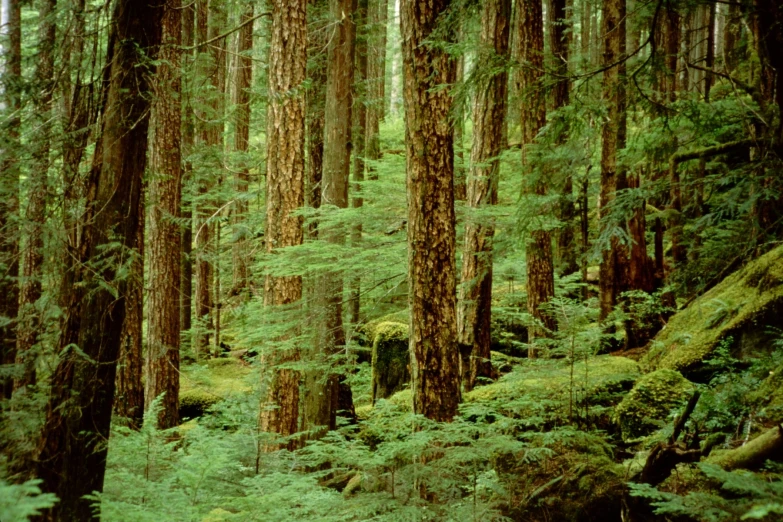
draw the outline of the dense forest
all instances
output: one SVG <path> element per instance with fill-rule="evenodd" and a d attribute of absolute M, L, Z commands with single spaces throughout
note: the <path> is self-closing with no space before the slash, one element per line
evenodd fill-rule
<path fill-rule="evenodd" d="M 0 0 L 0 521 L 359 521 L 783 521 L 783 4 L 776 0 L 13 0 Z"/>

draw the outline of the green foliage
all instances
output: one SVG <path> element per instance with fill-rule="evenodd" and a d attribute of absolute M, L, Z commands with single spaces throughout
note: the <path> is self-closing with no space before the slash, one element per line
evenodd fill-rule
<path fill-rule="evenodd" d="M 0 478 L 0 519 L 4 522 L 26 522 L 36 515 L 40 515 L 43 511 L 53 506 L 57 501 L 57 497 L 50 493 L 42 493 L 39 487 L 41 480 L 30 480 L 20 484 L 11 484 Z"/>

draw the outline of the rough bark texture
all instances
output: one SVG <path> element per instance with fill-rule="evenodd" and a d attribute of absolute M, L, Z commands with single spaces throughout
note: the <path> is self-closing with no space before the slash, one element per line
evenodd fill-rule
<path fill-rule="evenodd" d="M 408 222 L 407 226 L 409 281 L 410 341 L 414 411 L 429 418 L 443 421 L 452 419 L 457 412 L 460 396 L 459 361 L 456 326 L 456 295 L 453 131 L 449 117 L 453 99 L 448 91 L 439 87 L 455 81 L 455 64 L 443 49 L 430 46 L 426 41 L 432 35 L 439 17 L 449 6 L 449 0 L 434 0 L 426 3 L 413 0 L 400 0 L 404 82 L 403 88 L 406 126 L 406 159 L 408 202 Z"/>
<path fill-rule="evenodd" d="M 569 49 L 569 23 L 566 10 L 566 0 L 549 0 L 547 14 L 549 21 L 550 28 L 548 32 L 553 62 L 552 66 L 558 78 L 552 89 L 552 110 L 557 111 L 569 104 L 569 86 L 568 71 Z M 579 255 L 579 249 L 575 231 L 575 218 L 576 214 L 573 196 L 573 180 L 570 172 L 566 172 L 560 199 L 558 211 L 558 217 L 562 223 L 562 227 L 557 237 L 558 244 L 559 272 L 565 275 L 579 271 L 578 259 Z M 567 139 L 567 123 L 563 115 L 557 115 L 558 120 L 554 127 L 560 127 L 559 134 L 556 139 L 558 143 L 564 143 Z"/>
<path fill-rule="evenodd" d="M 347 208 L 352 140 L 352 117 L 356 26 L 353 17 L 357 4 L 356 0 L 329 0 L 330 27 L 327 59 L 323 170 L 321 206 L 335 206 L 342 209 Z M 316 359 L 328 367 L 332 356 L 345 348 L 345 332 L 342 319 L 343 275 L 340 271 L 321 274 L 319 285 L 319 294 L 321 320 Z M 305 426 L 310 429 L 319 425 L 331 430 L 335 428 L 339 396 L 339 377 L 328 369 L 327 374 L 308 380 L 306 401 Z M 343 227 L 338 226 L 328 230 L 321 229 L 320 233 L 328 242 L 340 245 L 345 243 L 346 231 Z"/>
<path fill-rule="evenodd" d="M 311 8 L 309 17 L 311 21 L 311 29 L 308 33 L 308 77 L 310 84 L 307 95 L 307 137 L 308 141 L 307 154 L 307 205 L 311 208 L 319 208 L 321 204 L 321 185 L 323 174 L 323 160 L 324 116 L 326 101 L 326 60 L 327 56 L 324 50 L 328 44 L 328 32 L 326 28 L 328 21 L 325 14 L 328 9 L 328 2 L 324 0 L 310 0 Z M 317 237 L 317 227 L 316 223 L 311 223 L 309 232 L 311 237 Z"/>
<path fill-rule="evenodd" d="M 60 358 L 51 378 L 51 391 L 38 461 L 38 475 L 43 481 L 43 489 L 56 494 L 60 500 L 45 518 L 52 520 L 87 520 L 92 518 L 93 502 L 82 497 L 95 491 L 102 491 L 114 391 L 114 382 L 126 301 L 127 280 L 117 279 L 117 271 L 129 251 L 136 247 L 139 202 L 146 158 L 149 105 L 149 57 L 158 42 L 160 13 L 150 3 L 142 0 L 121 0 L 115 5 L 113 51 L 110 57 L 110 82 L 102 125 L 101 144 L 96 149 L 96 166 L 89 178 L 87 192 L 89 196 L 81 241 L 78 247 L 80 261 L 74 279 L 79 285 L 72 287 L 70 306 L 66 309 L 60 341 Z M 118 247 L 106 251 L 106 246 L 119 243 Z"/>
<path fill-rule="evenodd" d="M 289 1 L 275 0 L 271 4 L 272 17 L 269 58 L 269 105 L 267 118 L 266 251 L 271 254 L 278 248 L 302 244 L 303 239 L 302 218 L 293 213 L 304 204 L 304 165 L 305 103 L 302 85 L 306 76 L 307 54 L 307 37 L 306 0 Z M 288 437 L 297 432 L 299 415 L 299 371 L 274 368 L 274 363 L 298 360 L 298 351 L 294 349 L 269 355 L 265 359 L 271 368 L 271 376 L 262 407 L 260 422 L 263 431 L 277 434 L 282 437 Z M 300 276 L 278 277 L 268 275 L 265 282 L 265 306 L 291 305 L 301 300 L 302 284 Z M 265 451 L 273 451 L 285 446 L 293 449 L 295 441 L 291 438 L 286 442 L 273 441 L 266 444 Z"/>
<path fill-rule="evenodd" d="M 136 249 L 131 252 L 132 258 L 127 284 L 125 314 L 120 340 L 119 357 L 115 382 L 114 414 L 127 419 L 132 427 L 140 427 L 143 419 L 144 407 L 144 390 L 142 382 L 143 365 L 142 350 L 142 333 L 144 289 L 145 189 L 143 185 L 139 201 L 137 227 L 135 231 L 136 241 Z"/>
<path fill-rule="evenodd" d="M 6 123 L 3 129 L 3 139 L 0 145 L 0 292 L 3 298 L 0 302 L 0 317 L 8 318 L 9 322 L 0 327 L 0 364 L 9 365 L 16 363 L 16 326 L 14 321 L 18 314 L 19 292 L 17 279 L 19 272 L 18 249 L 19 167 L 16 155 L 19 148 L 19 122 L 18 111 L 20 102 L 21 60 L 21 15 L 19 0 L 2 0 L 1 38 L 3 67 L 2 74 L 2 100 L 0 110 Z M 9 378 L 0 382 L 0 396 L 10 397 L 13 386 L 13 379 Z"/>
<path fill-rule="evenodd" d="M 519 43 L 517 61 L 525 65 L 520 69 L 517 77 L 518 89 L 525 97 L 522 107 L 521 117 L 522 141 L 522 164 L 525 171 L 525 178 L 522 191 L 529 194 L 546 195 L 548 190 L 546 180 L 538 178 L 533 172 L 526 155 L 526 149 L 546 122 L 546 105 L 541 82 L 543 75 L 543 54 L 544 50 L 543 11 L 541 2 L 534 0 L 520 0 L 516 31 Z M 557 327 L 554 318 L 540 307 L 549 302 L 554 296 L 554 269 L 551 234 L 548 230 L 532 229 L 526 248 L 527 286 L 527 310 L 544 328 L 535 327 L 530 329 L 530 337 L 534 338 L 546 335 L 546 330 L 553 330 Z M 548 211 L 542 208 L 541 215 Z M 530 356 L 536 355 L 531 349 Z"/>
<path fill-rule="evenodd" d="M 247 154 L 249 147 L 250 103 L 250 89 L 252 85 L 252 68 L 253 26 L 252 22 L 246 24 L 240 29 L 239 38 L 235 91 L 236 115 L 236 123 L 234 148 L 238 152 Z M 237 200 L 234 206 L 233 223 L 233 277 L 232 294 L 241 293 L 247 287 L 248 279 L 248 247 L 249 231 L 246 223 L 248 206 L 247 196 L 249 184 L 249 170 L 246 164 L 246 160 L 242 158 L 242 163 L 239 167 L 235 176 L 235 186 L 237 193 Z M 242 23 L 252 19 L 254 14 L 254 6 L 252 2 L 248 2 L 245 6 L 240 21 Z"/>
<path fill-rule="evenodd" d="M 667 3 L 666 16 L 666 73 L 667 81 L 666 90 L 668 94 L 668 102 L 675 102 L 677 94 L 678 76 L 677 68 L 680 44 L 680 22 L 681 18 L 677 10 L 671 5 Z"/>
<path fill-rule="evenodd" d="M 613 199 L 616 191 L 625 188 L 624 175 L 618 167 L 617 152 L 625 146 L 625 97 L 624 72 L 619 65 L 605 70 L 602 89 L 604 102 L 608 107 L 608 114 L 602 128 L 601 173 L 600 198 L 602 231 L 612 225 L 606 213 L 606 209 Z M 600 316 L 603 320 L 611 313 L 622 290 L 624 259 L 624 253 L 617 237 L 612 237 L 610 248 L 603 250 L 599 277 L 600 289 Z M 602 30 L 605 37 L 603 65 L 613 64 L 625 54 L 625 0 L 603 0 L 603 25 Z"/>
<path fill-rule="evenodd" d="M 51 136 L 52 100 L 54 85 L 54 47 L 56 32 L 54 13 L 56 6 L 55 0 L 43 0 L 39 5 L 39 32 L 38 59 L 33 87 L 34 117 L 33 127 L 38 130 L 32 142 L 32 163 L 27 186 L 28 201 L 23 232 L 27 237 L 22 256 L 22 272 L 17 330 L 17 344 L 16 363 L 22 367 L 22 375 L 14 382 L 14 388 L 19 389 L 35 382 L 35 369 L 36 353 L 32 350 L 37 341 L 37 336 L 41 326 L 40 313 L 35 306 L 42 293 L 41 277 L 44 258 L 43 251 L 44 244 L 43 235 L 46 218 L 46 198 L 48 183 L 49 157 Z"/>
<path fill-rule="evenodd" d="M 181 195 L 182 199 L 181 216 L 183 225 L 181 241 L 182 247 L 181 270 L 181 303 L 180 323 L 182 332 L 186 332 L 191 329 L 193 281 L 192 243 L 193 237 L 192 163 L 188 158 L 193 152 L 195 141 L 195 124 L 192 103 L 192 98 L 193 85 L 187 85 L 183 83 L 184 103 L 181 142 L 184 161 L 181 179 Z M 196 18 L 196 5 L 190 5 L 182 10 L 182 44 L 184 48 L 188 49 L 194 46 L 194 34 Z M 187 50 L 182 53 L 183 65 L 190 73 L 186 78 L 192 77 L 194 50 Z M 184 337 L 183 342 L 183 348 L 190 346 L 190 337 Z"/>
<path fill-rule="evenodd" d="M 467 185 L 467 204 L 470 211 L 497 203 L 499 160 L 504 133 L 508 77 L 506 71 L 501 65 L 508 60 L 509 44 L 509 25 L 511 21 L 511 0 L 489 0 L 482 5 L 481 32 L 481 46 L 478 59 L 485 64 L 499 64 L 499 72 L 478 86 L 473 113 L 474 137 L 471 155 L 471 167 Z M 492 276 L 492 240 L 494 233 L 494 223 L 471 218 L 470 214 L 465 226 L 465 236 L 462 263 L 462 281 L 458 313 L 458 339 L 463 356 L 461 369 L 463 385 L 471 390 L 480 378 L 490 378 L 492 370 L 490 360 Z"/>
<path fill-rule="evenodd" d="M 154 109 L 154 145 L 152 149 L 149 197 L 150 216 L 149 239 L 149 265 L 147 350 L 144 397 L 147 410 L 154 399 L 165 393 L 158 417 L 158 428 L 167 429 L 179 425 L 179 397 L 180 319 L 179 300 L 181 276 L 181 231 L 178 222 L 181 203 L 181 88 L 180 49 L 182 22 L 181 0 L 168 0 L 163 6 L 161 46 L 155 86 L 156 98 Z"/>

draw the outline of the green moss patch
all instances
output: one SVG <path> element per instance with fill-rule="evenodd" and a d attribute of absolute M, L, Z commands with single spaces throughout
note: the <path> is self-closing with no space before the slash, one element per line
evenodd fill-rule
<path fill-rule="evenodd" d="M 252 370 L 246 363 L 238 359 L 230 358 L 209 359 L 204 364 L 193 364 L 182 367 L 180 383 L 180 418 L 193 418 L 203 415 L 205 411 L 218 402 L 232 395 L 251 392 L 251 386 L 247 379 Z"/>
<path fill-rule="evenodd" d="M 676 371 L 668 369 L 662 369 L 646 375 L 640 379 L 633 388 L 616 408 L 614 418 L 619 427 L 624 440 L 632 440 L 648 435 L 661 427 L 673 409 L 683 406 L 695 390 L 695 386 Z"/>
<path fill-rule="evenodd" d="M 699 369 L 703 360 L 707 359 L 721 341 L 731 336 L 735 339 L 737 346 L 742 352 L 750 352 L 763 348 L 756 338 L 752 343 L 741 341 L 743 333 L 762 330 L 783 311 L 783 245 L 762 256 L 728 277 L 671 318 L 666 326 L 656 337 L 649 352 L 643 360 L 643 365 L 653 369 L 665 368 L 677 370 L 687 375 Z"/>

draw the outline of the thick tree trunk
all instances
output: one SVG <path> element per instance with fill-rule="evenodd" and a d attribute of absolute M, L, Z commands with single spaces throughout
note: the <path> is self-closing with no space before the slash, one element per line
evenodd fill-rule
<path fill-rule="evenodd" d="M 248 1 L 240 18 L 240 23 L 246 23 L 239 31 L 239 39 L 235 90 L 236 108 L 235 150 L 243 155 L 248 153 L 249 147 L 250 105 L 250 92 L 252 82 L 253 22 L 247 23 L 254 15 L 254 4 Z M 237 200 L 234 207 L 233 220 L 233 270 L 231 295 L 241 293 L 246 289 L 248 282 L 248 241 L 250 235 L 247 224 L 249 173 L 246 160 L 243 156 L 235 178 L 235 185 L 237 193 Z"/>
<path fill-rule="evenodd" d="M 549 29 L 548 33 L 552 58 L 552 69 L 558 76 L 552 90 L 552 110 L 557 111 L 569 104 L 569 93 L 570 83 L 568 78 L 570 21 L 567 17 L 566 8 L 566 0 L 548 0 L 548 13 Z M 579 271 L 578 257 L 579 249 L 575 231 L 575 218 L 576 214 L 573 196 L 573 182 L 571 173 L 566 171 L 557 213 L 562 225 L 557 237 L 558 244 L 559 272 L 566 275 Z M 560 132 L 556 139 L 558 143 L 564 143 L 567 139 L 567 122 L 564 115 L 557 115 L 557 124 L 560 128 Z"/>
<path fill-rule="evenodd" d="M 602 231 L 613 226 L 606 210 L 614 198 L 616 192 L 625 188 L 625 175 L 618 166 L 617 152 L 625 146 L 625 99 L 624 70 L 618 65 L 605 70 L 602 89 L 604 101 L 608 106 L 608 114 L 602 128 L 601 174 L 600 198 Z M 617 237 L 612 236 L 610 248 L 603 251 L 600 267 L 600 316 L 603 321 L 610 314 L 617 302 L 617 298 L 623 290 L 624 250 Z M 609 66 L 622 58 L 625 51 L 625 0 L 603 0 L 603 23 L 602 32 L 605 36 L 604 53 L 604 66 Z"/>
<path fill-rule="evenodd" d="M 666 14 L 666 70 L 667 80 L 666 85 L 667 97 L 669 102 L 675 102 L 678 91 L 678 75 L 677 71 L 680 43 L 680 34 L 681 30 L 680 23 L 681 18 L 677 10 L 672 5 L 667 5 Z"/>
<path fill-rule="evenodd" d="M 182 115 L 181 153 L 185 160 L 183 166 L 181 180 L 181 216 L 183 224 L 181 238 L 182 253 L 181 260 L 181 300 L 180 323 L 181 331 L 186 332 L 190 331 L 192 326 L 193 268 L 192 250 L 193 234 L 193 209 L 192 176 L 193 166 L 189 156 L 194 153 L 195 135 L 195 122 L 192 101 L 193 86 L 192 82 L 188 85 L 183 85 L 183 95 L 184 107 Z M 196 19 L 196 5 L 189 5 L 183 8 L 182 17 L 182 45 L 186 50 L 182 53 L 183 61 L 183 67 L 190 73 L 184 78 L 193 78 L 194 54 L 192 48 L 194 44 L 194 34 Z M 190 336 L 182 338 L 183 348 L 188 349 L 191 345 Z"/>
<path fill-rule="evenodd" d="M 307 96 L 307 206 L 314 209 L 319 208 L 321 204 L 321 191 L 323 172 L 323 162 L 324 114 L 326 102 L 326 78 L 327 56 L 324 50 L 328 45 L 328 37 L 326 13 L 328 12 L 328 0 L 310 0 L 311 8 L 309 17 L 311 29 L 308 33 L 308 79 L 310 83 Z M 309 234 L 313 238 L 317 237 L 317 223 L 310 223 Z"/>
<path fill-rule="evenodd" d="M 3 129 L 5 149 L 0 150 L 0 294 L 3 298 L 0 302 L 0 317 L 10 318 L 9 322 L 0 327 L 0 364 L 11 365 L 15 363 L 16 355 L 16 325 L 14 321 L 18 314 L 19 302 L 19 290 L 18 286 L 19 264 L 18 256 L 19 242 L 18 224 L 19 198 L 19 166 L 17 157 L 19 150 L 19 118 L 21 79 L 21 13 L 19 0 L 3 0 L 1 8 L 0 33 L 3 62 L 0 112 L 6 122 Z M 10 397 L 13 389 L 13 379 L 9 377 L 0 381 L 0 397 Z"/>
<path fill-rule="evenodd" d="M 324 136 L 324 155 L 321 206 L 334 206 L 341 209 L 347 208 L 351 153 L 353 91 L 356 26 L 353 17 L 357 4 L 356 0 L 330 0 L 330 25 L 327 70 Z M 345 349 L 345 332 L 342 317 L 343 285 L 343 273 L 336 271 L 321 274 L 318 288 L 322 320 L 320 326 L 317 359 L 328 368 L 332 356 Z M 308 380 L 306 402 L 305 425 L 309 430 L 320 426 L 330 430 L 335 430 L 339 396 L 339 376 L 327 369 L 327 375 Z M 321 229 L 318 233 L 330 243 L 341 245 L 345 243 L 346 231 L 343 227 L 336 226 L 327 230 Z"/>
<path fill-rule="evenodd" d="M 307 35 L 306 0 L 289 1 L 273 0 L 270 6 L 272 13 L 269 59 L 269 105 L 267 117 L 266 238 L 266 251 L 271 254 L 278 248 L 303 244 L 302 218 L 294 214 L 304 203 L 304 177 L 305 105 L 303 83 L 306 77 L 307 55 Z M 287 438 L 297 432 L 299 416 L 299 372 L 291 369 L 277 369 L 274 364 L 296 361 L 300 355 L 295 347 L 265 356 L 265 361 L 272 370 L 260 414 L 260 424 L 263 431 Z M 302 282 L 299 276 L 278 277 L 269 274 L 266 279 L 264 301 L 266 306 L 296 306 L 302 295 Z M 274 451 L 283 447 L 294 448 L 296 443 L 292 438 L 282 441 L 270 441 L 265 446 L 265 451 Z M 296 337 L 295 331 L 288 337 Z"/>
<path fill-rule="evenodd" d="M 120 338 L 120 347 L 115 386 L 114 414 L 127 419 L 132 427 L 139 428 L 143 422 L 144 404 L 144 388 L 142 382 L 143 365 L 142 348 L 142 337 L 144 285 L 145 189 L 142 185 L 138 209 L 138 221 L 135 233 L 136 249 L 132 251 L 132 259 L 128 278 L 125 305 L 125 315 Z"/>
<path fill-rule="evenodd" d="M 712 2 L 708 6 L 707 25 L 707 33 L 706 48 L 705 67 L 710 71 L 705 71 L 704 98 L 706 103 L 710 103 L 710 95 L 713 82 L 713 75 L 711 71 L 714 67 L 715 61 L 715 35 L 716 13 L 716 3 Z"/>
<path fill-rule="evenodd" d="M 448 90 L 439 87 L 455 82 L 455 64 L 444 49 L 430 45 L 426 40 L 432 36 L 440 16 L 449 6 L 449 0 L 435 0 L 425 3 L 414 0 L 401 0 L 401 31 L 402 37 L 408 202 L 408 220 L 407 229 L 409 272 L 410 342 L 414 412 L 435 420 L 446 421 L 456 415 L 460 398 L 459 359 L 456 326 L 456 298 L 453 129 L 449 117 L 453 100 Z"/>
<path fill-rule="evenodd" d="M 471 169 L 467 184 L 467 205 L 472 211 L 497 203 L 499 160 L 504 132 L 508 78 L 506 70 L 501 65 L 508 60 L 509 44 L 509 25 L 511 21 L 511 0 L 489 0 L 482 5 L 481 41 L 478 59 L 483 65 L 498 64 L 498 73 L 477 86 L 473 115 L 474 137 L 471 155 Z M 472 389 L 479 379 L 491 377 L 490 348 L 491 336 L 492 258 L 492 240 L 494 233 L 494 223 L 487 223 L 469 216 L 465 226 L 465 237 L 462 264 L 462 281 L 458 313 L 458 339 L 463 356 L 461 370 L 463 384 L 466 390 Z"/>
<path fill-rule="evenodd" d="M 39 4 L 39 32 L 38 59 L 34 87 L 34 128 L 38 129 L 32 144 L 32 166 L 28 179 L 28 201 L 25 224 L 27 241 L 22 256 L 22 272 L 17 330 L 17 346 L 16 361 L 22 368 L 21 377 L 14 382 L 14 389 L 20 389 L 36 382 L 35 365 L 37 353 L 33 351 L 41 327 L 40 313 L 35 306 L 42 293 L 41 281 L 44 258 L 43 251 L 44 245 L 43 236 L 46 219 L 46 198 L 48 183 L 49 158 L 51 137 L 52 97 L 54 86 L 54 47 L 56 32 L 54 13 L 56 6 L 55 0 L 45 0 Z"/>
<path fill-rule="evenodd" d="M 38 476 L 43 479 L 43 489 L 56 494 L 60 498 L 46 518 L 53 520 L 91 520 L 94 511 L 93 502 L 84 496 L 103 489 L 107 447 L 115 387 L 114 383 L 127 295 L 127 281 L 117 275 L 128 249 L 135 249 L 139 202 L 146 158 L 149 105 L 149 58 L 158 42 L 160 12 L 147 1 L 121 0 L 116 4 L 113 17 L 115 30 L 108 95 L 102 123 L 101 143 L 95 150 L 101 154 L 91 175 L 87 192 L 90 196 L 79 251 L 79 262 L 74 279 L 78 284 L 72 288 L 71 307 L 66 309 L 60 343 L 60 359 L 51 377 L 51 391 L 38 461 Z M 100 257 L 100 265 L 91 266 Z M 119 248 L 106 248 L 117 243 Z"/>
<path fill-rule="evenodd" d="M 723 58 L 725 69 L 729 74 L 735 69 L 738 63 L 738 59 L 736 51 L 737 45 L 740 39 L 742 19 L 740 8 L 740 3 L 734 2 L 729 4 L 728 11 L 725 22 L 723 39 L 724 43 L 723 48 Z"/>
<path fill-rule="evenodd" d="M 149 279 L 146 370 L 144 396 L 146 410 L 154 399 L 165 393 L 158 417 L 158 427 L 164 430 L 179 425 L 180 314 L 179 303 L 181 275 L 181 232 L 178 221 L 181 204 L 181 88 L 180 47 L 182 28 L 181 0 L 168 0 L 163 6 L 161 47 L 155 85 L 156 99 L 154 110 L 154 145 L 152 149 L 150 190 Z"/>
<path fill-rule="evenodd" d="M 543 92 L 543 59 L 544 47 L 543 10 L 541 2 L 536 0 L 520 0 L 516 31 L 518 42 L 518 55 L 515 60 L 523 64 L 517 76 L 517 89 L 525 98 L 522 103 L 521 119 L 522 139 L 522 166 L 525 171 L 525 179 L 523 183 L 523 192 L 544 197 L 548 191 L 546 180 L 536 177 L 526 155 L 527 146 L 531 144 L 546 122 L 546 101 Z M 530 338 L 546 336 L 548 331 L 556 330 L 556 323 L 553 316 L 541 308 L 554 297 L 554 268 L 551 232 L 543 229 L 533 229 L 526 246 L 527 286 L 527 310 L 541 326 L 535 326 L 529 330 Z M 529 355 L 536 356 L 535 351 L 531 348 Z M 542 208 L 541 216 L 548 211 Z"/>

